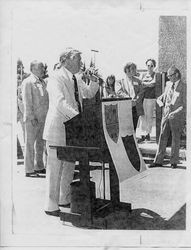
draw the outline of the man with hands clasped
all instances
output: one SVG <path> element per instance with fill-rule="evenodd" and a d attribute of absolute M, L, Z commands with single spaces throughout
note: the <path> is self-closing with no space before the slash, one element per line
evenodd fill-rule
<path fill-rule="evenodd" d="M 186 88 L 185 84 L 181 80 L 181 74 L 179 70 L 174 66 L 173 66 L 168 69 L 167 76 L 170 81 L 166 83 L 166 87 L 164 92 L 157 100 L 157 104 L 161 107 L 163 107 L 163 114 L 161 124 L 161 130 L 160 134 L 158 147 L 156 155 L 154 161 L 149 167 L 155 167 L 162 166 L 168 140 L 171 131 L 172 136 L 171 157 L 170 162 L 172 168 L 176 168 L 179 160 L 180 137 L 185 118 L 186 94 Z"/>
<path fill-rule="evenodd" d="M 46 89 L 46 85 L 43 79 L 45 72 L 45 68 L 43 63 L 39 61 L 33 61 L 30 65 L 30 69 L 31 73 L 29 77 L 28 77 L 23 81 L 21 86 L 23 106 L 24 108 L 24 116 L 23 118 L 25 130 L 25 144 L 24 163 L 25 167 L 26 177 L 38 177 L 38 173 L 46 174 L 44 166 L 43 158 L 44 146 L 44 141 L 42 138 L 43 130 L 49 103 L 48 94 Z"/>

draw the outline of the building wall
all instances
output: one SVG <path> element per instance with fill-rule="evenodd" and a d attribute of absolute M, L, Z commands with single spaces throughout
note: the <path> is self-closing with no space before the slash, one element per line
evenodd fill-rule
<path fill-rule="evenodd" d="M 158 68 L 159 72 L 166 72 L 171 65 L 175 65 L 180 71 L 182 76 L 182 80 L 187 84 L 186 74 L 187 66 L 187 30 L 186 17 L 184 16 L 160 16 L 159 19 L 159 49 Z M 182 138 L 185 142 L 186 132 L 186 122 L 185 120 L 185 125 L 183 129 Z M 159 133 L 159 129 L 158 128 L 157 133 L 158 134 Z"/>
<path fill-rule="evenodd" d="M 184 16 L 160 16 L 159 21 L 159 57 L 158 62 L 159 72 L 166 72 L 168 68 L 172 65 L 175 65 L 181 72 L 183 81 L 187 82 L 186 81 L 187 54 L 186 47 L 186 17 Z"/>

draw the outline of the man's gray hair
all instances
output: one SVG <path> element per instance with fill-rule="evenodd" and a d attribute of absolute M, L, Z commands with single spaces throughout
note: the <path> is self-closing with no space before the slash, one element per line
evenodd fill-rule
<path fill-rule="evenodd" d="M 59 61 L 60 63 L 64 63 L 66 60 L 67 59 L 72 58 L 70 57 L 74 56 L 78 54 L 82 54 L 81 53 L 79 50 L 69 47 L 70 48 L 66 48 L 66 50 L 60 54 Z"/>
<path fill-rule="evenodd" d="M 30 65 L 30 71 L 32 72 L 34 66 L 41 64 L 45 65 L 43 63 L 43 62 L 36 60 L 35 60 L 31 62 Z"/>
<path fill-rule="evenodd" d="M 167 70 L 171 70 L 175 73 L 178 73 L 179 80 L 181 78 L 181 74 L 179 69 L 174 65 L 173 65 Z"/>

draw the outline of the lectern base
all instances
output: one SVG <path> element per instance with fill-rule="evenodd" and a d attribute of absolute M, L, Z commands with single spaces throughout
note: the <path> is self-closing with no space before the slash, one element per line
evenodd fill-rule
<path fill-rule="evenodd" d="M 116 204 L 113 203 L 109 200 L 95 199 L 93 208 L 92 209 L 91 214 L 84 214 L 74 213 L 70 212 L 70 209 L 63 209 L 60 214 L 60 219 L 65 222 L 71 222 L 73 226 L 91 229 L 115 229 L 115 225 L 113 223 L 113 219 L 115 216 L 115 220 L 119 222 L 121 220 L 123 221 L 123 225 L 129 223 L 128 222 L 128 217 L 131 211 L 131 204 L 127 203 L 120 202 Z M 120 225 L 118 225 L 116 229 L 120 229 Z M 125 222 L 126 219 L 126 223 Z"/>

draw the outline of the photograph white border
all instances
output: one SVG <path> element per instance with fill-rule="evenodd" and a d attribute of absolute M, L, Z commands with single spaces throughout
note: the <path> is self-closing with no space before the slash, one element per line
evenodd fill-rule
<path fill-rule="evenodd" d="M 4 1 L 0 0 L 1 14 L 1 31 L 1 65 L 0 69 L 1 89 L 1 97 L 0 104 L 4 119 L 1 122 L 0 164 L 1 194 L 0 215 L 1 225 L 0 246 L 13 247 L 28 247 L 26 246 L 35 247 L 58 247 L 62 246 L 67 247 L 127 247 L 131 248 L 142 247 L 169 247 L 173 248 L 182 247 L 191 247 L 191 239 L 190 235 L 191 229 L 191 221 L 187 220 L 187 229 L 184 231 L 168 231 L 120 230 L 83 230 L 76 235 L 44 235 L 14 234 L 12 226 L 14 207 L 12 203 L 12 169 L 16 163 L 16 138 L 15 134 L 16 124 L 16 86 L 15 82 L 16 76 L 16 60 L 12 47 L 12 17 L 15 5 L 15 1 Z M 187 152 L 191 152 L 190 130 L 191 126 L 190 101 L 190 88 L 191 76 L 190 67 L 191 63 L 190 56 L 191 33 L 190 16 L 190 1 L 186 1 L 188 6 L 184 10 L 184 1 L 179 1 L 138 1 L 134 4 L 128 3 L 130 11 L 149 11 L 157 13 L 161 13 L 161 15 L 182 15 L 187 16 L 187 57 L 187 72 L 188 100 L 187 125 L 188 129 L 187 134 L 188 138 L 187 143 Z M 190 195 L 188 191 L 187 200 L 187 219 L 191 218 Z M 190 190 L 190 179 L 191 173 L 188 165 L 188 190 Z M 191 163 L 191 157 L 187 153 L 187 162 Z M 41 1 L 48 4 L 51 1 Z M 120 5 L 125 1 L 118 1 Z M 19 5 L 23 1 L 18 1 Z M 108 3 L 110 1 L 104 1 L 104 3 Z M 112 1 L 113 3 L 117 1 Z"/>

